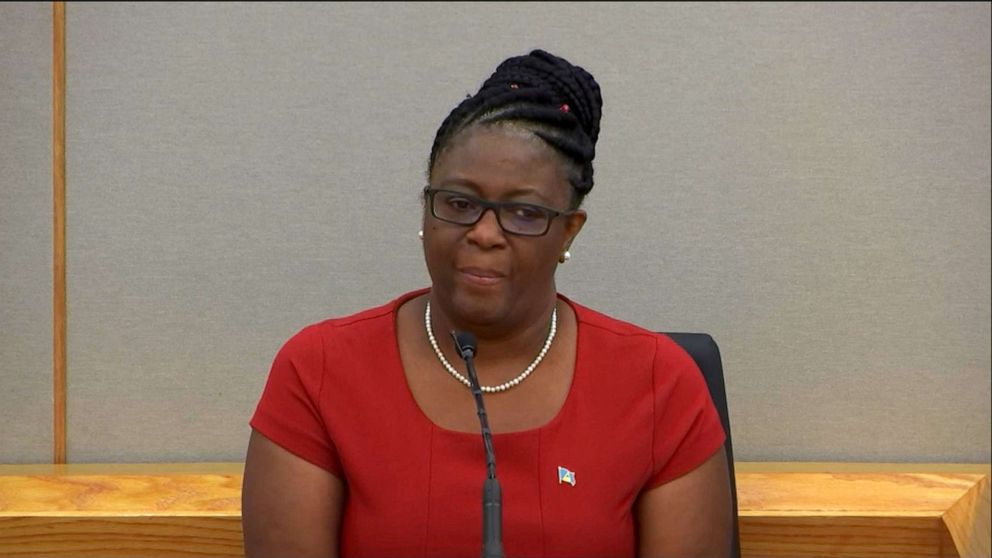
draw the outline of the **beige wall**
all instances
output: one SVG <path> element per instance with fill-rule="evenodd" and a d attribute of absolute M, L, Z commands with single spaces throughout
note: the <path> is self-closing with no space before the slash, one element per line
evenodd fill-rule
<path fill-rule="evenodd" d="M 47 462 L 52 455 L 52 290 L 51 67 L 51 7 L 45 3 L 1 3 L 0 8 L 0 463 Z"/>
<path fill-rule="evenodd" d="M 990 9 L 988 4 L 169 4 L 69 4 L 67 8 L 67 130 L 70 461 L 233 460 L 243 457 L 248 420 L 277 346 L 305 323 L 359 309 L 428 283 L 419 247 L 417 196 L 434 131 L 448 111 L 504 58 L 541 46 L 590 69 L 603 86 L 605 107 L 589 221 L 559 276 L 559 290 L 585 304 L 652 329 L 710 332 L 722 347 L 737 458 L 743 460 L 990 461 Z M 19 361 L 51 366 L 46 352 L 1 362 L 0 380 L 32 395 L 4 400 L 4 417 L 19 417 L 47 404 L 50 393 L 18 373 Z M 29 460 L 39 453 L 2 429 L 2 460 Z M 15 296 L 30 296 L 41 283 L 4 256 L 2 273 L 18 276 Z M 48 38 L 14 32 L 10 18 L 0 17 L 4 40 L 47 45 Z M 47 138 L 47 120 L 21 120 L 15 133 Z M 15 353 L 4 316 L 3 355 Z M 48 83 L 35 78 L 36 94 L 48 102 Z M 25 76 L 28 67 L 4 62 L 5 71 Z M 36 168 L 20 157 L 3 168 Z M 49 344 L 42 327 L 30 341 Z M 49 196 L 49 174 L 37 185 Z"/>

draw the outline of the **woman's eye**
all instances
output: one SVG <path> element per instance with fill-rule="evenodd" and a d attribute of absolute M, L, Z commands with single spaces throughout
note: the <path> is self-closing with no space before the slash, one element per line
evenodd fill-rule
<path fill-rule="evenodd" d="M 544 218 L 544 212 L 537 208 L 523 205 L 521 206 L 512 206 L 512 213 L 515 218 L 526 220 L 539 220 Z"/>
<path fill-rule="evenodd" d="M 475 204 L 471 200 L 464 198 L 450 198 L 446 201 L 448 206 L 455 210 L 462 211 L 469 211 L 475 208 Z"/>

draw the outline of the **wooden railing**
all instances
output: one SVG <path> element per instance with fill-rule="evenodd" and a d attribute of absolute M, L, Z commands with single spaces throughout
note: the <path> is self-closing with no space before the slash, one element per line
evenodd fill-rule
<path fill-rule="evenodd" d="M 819 557 L 988 557 L 990 553 L 989 465 L 914 465 L 803 463 L 736 463 L 742 556 Z M 83 465 L 0 465 L 0 557 L 138 557 L 212 557 L 241 556 L 240 494 L 242 463 Z"/>

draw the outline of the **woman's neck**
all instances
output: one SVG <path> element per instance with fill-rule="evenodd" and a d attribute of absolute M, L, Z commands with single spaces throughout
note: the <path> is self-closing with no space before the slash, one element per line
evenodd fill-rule
<path fill-rule="evenodd" d="M 557 293 L 552 291 L 546 303 L 531 309 L 499 324 L 476 324 L 452 320 L 441 304 L 432 298 L 433 293 L 428 293 L 427 300 L 431 302 L 431 325 L 436 341 L 447 358 L 453 363 L 460 360 L 450 335 L 451 330 L 468 331 L 476 336 L 477 346 L 475 361 L 482 383 L 487 383 L 484 379 L 486 370 L 497 370 L 504 366 L 522 362 L 524 366 L 535 358 L 547 340 L 551 324 L 552 314 L 557 304 Z"/>

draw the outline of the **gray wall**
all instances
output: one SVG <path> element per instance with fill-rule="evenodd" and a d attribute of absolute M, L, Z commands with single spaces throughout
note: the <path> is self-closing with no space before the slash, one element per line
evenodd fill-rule
<path fill-rule="evenodd" d="M 420 253 L 418 195 L 434 130 L 453 105 L 478 86 L 501 59 L 541 46 L 590 69 L 604 88 L 605 108 L 597 159 L 597 185 L 587 202 L 590 219 L 559 276 L 560 291 L 592 307 L 656 330 L 709 331 L 723 348 L 737 458 L 743 460 L 990 461 L 990 8 L 988 4 L 251 4 L 69 4 L 67 11 L 68 88 L 69 460 L 76 461 L 241 460 L 249 418 L 278 345 L 306 323 L 360 309 L 429 283 Z M 15 375 L 4 361 L 3 383 Z"/>
<path fill-rule="evenodd" d="M 0 463 L 46 462 L 52 458 L 52 228 L 51 33 L 52 9 L 49 3 L 0 3 Z"/>

